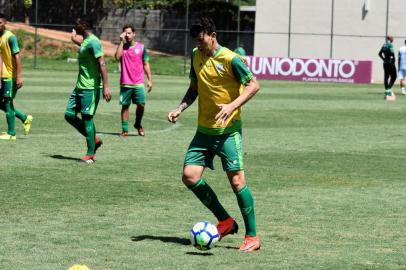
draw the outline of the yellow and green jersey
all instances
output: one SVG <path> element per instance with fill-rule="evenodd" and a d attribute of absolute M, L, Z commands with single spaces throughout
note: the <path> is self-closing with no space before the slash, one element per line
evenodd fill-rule
<path fill-rule="evenodd" d="M 207 134 L 224 134 L 233 132 L 237 130 L 241 129 L 241 108 L 235 110 L 228 120 L 225 126 L 217 125 L 215 118 L 220 110 L 217 104 L 227 104 L 239 97 L 243 90 L 244 85 L 251 80 L 253 76 L 239 55 L 224 47 L 221 47 L 215 52 L 214 56 L 208 57 L 195 48 L 192 54 L 192 62 L 190 74 L 190 79 L 197 81 L 198 95 L 198 131 Z"/>
<path fill-rule="evenodd" d="M 0 50 L 3 64 L 1 78 L 4 79 L 11 79 L 17 77 L 17 68 L 15 60 L 14 55 L 20 52 L 16 36 L 12 32 L 8 30 L 4 30 L 0 38 L 1 42 L 0 46 Z"/>
<path fill-rule="evenodd" d="M 95 89 L 102 88 L 103 84 L 99 65 L 98 60 L 103 54 L 102 46 L 100 41 L 95 35 L 91 34 L 83 40 L 82 44 L 81 44 L 78 56 L 79 70 L 76 87 L 78 89 Z"/>

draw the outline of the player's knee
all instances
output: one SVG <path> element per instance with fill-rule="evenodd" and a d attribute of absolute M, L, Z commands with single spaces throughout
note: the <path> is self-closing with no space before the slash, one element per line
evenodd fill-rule
<path fill-rule="evenodd" d="M 240 190 L 246 185 L 244 176 L 238 174 L 231 177 L 230 182 L 231 186 L 234 191 L 238 191 Z"/>
<path fill-rule="evenodd" d="M 182 179 L 183 184 L 186 186 L 192 186 L 200 179 L 196 179 L 193 177 L 192 176 L 183 174 Z"/>
<path fill-rule="evenodd" d="M 197 183 L 200 178 L 201 177 L 192 172 L 186 170 L 185 169 L 182 178 L 182 180 L 183 184 L 187 186 L 191 186 Z"/>

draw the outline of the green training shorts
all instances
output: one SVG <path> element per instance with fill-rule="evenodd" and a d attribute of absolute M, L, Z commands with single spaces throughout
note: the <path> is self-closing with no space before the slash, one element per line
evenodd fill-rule
<path fill-rule="evenodd" d="M 221 158 L 222 166 L 224 171 L 238 171 L 243 170 L 243 158 L 242 135 L 242 130 L 227 134 L 217 135 L 210 135 L 199 132 L 196 132 L 195 136 L 190 144 L 185 157 L 184 165 L 197 165 L 207 167 L 214 170 L 213 161 L 215 154 Z"/>
<path fill-rule="evenodd" d="M 102 89 L 99 88 L 95 89 L 79 89 L 75 88 L 70 96 L 68 100 L 66 109 L 65 114 L 75 115 L 80 112 L 80 113 L 88 115 L 94 115 L 96 111 L 99 102 Z"/>
<path fill-rule="evenodd" d="M 120 105 L 122 105 L 127 106 L 131 104 L 131 102 L 138 105 L 141 104 L 145 105 L 146 101 L 146 96 L 144 84 L 131 87 L 127 86 L 121 86 L 120 91 L 120 97 L 119 101 Z"/>
<path fill-rule="evenodd" d="M 17 93 L 16 80 L 16 79 L 12 78 L 14 79 L 1 79 L 1 86 L 2 86 L 0 90 L 0 97 L 5 98 L 9 98 L 14 99 Z"/>

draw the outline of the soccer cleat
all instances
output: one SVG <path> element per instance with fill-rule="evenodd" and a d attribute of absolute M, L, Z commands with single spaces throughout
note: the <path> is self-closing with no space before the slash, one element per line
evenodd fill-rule
<path fill-rule="evenodd" d="M 10 135 L 7 133 L 2 133 L 4 134 L 0 135 L 0 140 L 16 140 L 16 136 Z"/>
<path fill-rule="evenodd" d="M 122 131 L 120 135 L 122 137 L 128 137 L 128 135 L 129 135 L 127 131 Z"/>
<path fill-rule="evenodd" d="M 260 240 L 258 236 L 254 236 L 254 237 L 247 235 L 246 235 L 242 245 L 240 246 L 239 251 L 242 252 L 252 252 L 260 249 Z"/>
<path fill-rule="evenodd" d="M 33 119 L 32 115 L 28 115 L 26 119 L 23 124 L 24 134 L 24 135 L 28 135 L 30 131 L 32 125 Z"/>
<path fill-rule="evenodd" d="M 139 136 L 145 136 L 145 132 L 142 126 L 140 125 L 138 125 L 134 124 L 134 128 L 137 129 Z"/>
<path fill-rule="evenodd" d="M 97 150 L 102 146 L 103 142 L 101 138 L 96 136 L 95 137 L 95 154 Z"/>
<path fill-rule="evenodd" d="M 96 163 L 95 162 L 94 155 L 88 155 L 84 156 L 81 160 L 81 162 L 88 164 Z"/>
<path fill-rule="evenodd" d="M 218 225 L 217 223 L 217 228 L 220 236 L 219 240 L 220 240 L 224 237 L 229 234 L 233 234 L 237 233 L 239 228 L 238 225 L 235 220 L 231 217 L 230 217 L 223 221 L 219 221 Z"/>
<path fill-rule="evenodd" d="M 385 90 L 384 99 L 387 101 L 394 101 L 396 100 L 396 96 L 394 92 L 393 93 L 391 89 L 387 89 L 389 90 Z"/>

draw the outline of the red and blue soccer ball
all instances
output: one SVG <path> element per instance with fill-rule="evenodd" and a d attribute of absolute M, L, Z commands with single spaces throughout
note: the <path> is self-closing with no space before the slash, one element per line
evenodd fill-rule
<path fill-rule="evenodd" d="M 200 250 L 208 250 L 214 247 L 214 246 L 219 239 L 219 234 L 217 228 L 212 224 L 207 221 L 202 221 L 195 224 L 190 231 L 191 243 L 194 247 Z"/>

